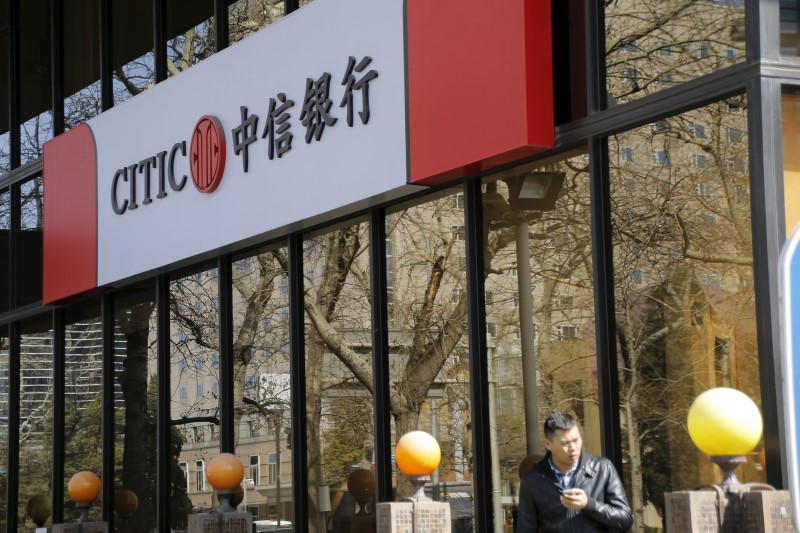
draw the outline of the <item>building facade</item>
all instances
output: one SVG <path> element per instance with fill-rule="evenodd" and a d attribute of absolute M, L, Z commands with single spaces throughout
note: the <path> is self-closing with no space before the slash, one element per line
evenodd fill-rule
<path fill-rule="evenodd" d="M 207 463 L 221 452 L 235 453 L 246 467 L 241 507 L 269 525 L 298 532 L 346 531 L 350 516 L 409 493 L 409 484 L 394 468 L 393 443 L 409 430 L 425 429 L 441 443 L 442 462 L 428 487 L 434 498 L 450 501 L 459 531 L 504 532 L 512 528 L 522 460 L 543 452 L 541 420 L 554 409 L 568 411 L 579 419 L 587 449 L 611 458 L 624 480 L 638 532 L 663 531 L 664 493 L 720 481 L 720 473 L 689 439 L 685 417 L 695 396 L 715 386 L 736 387 L 756 402 L 763 416 L 764 437 L 737 472 L 739 479 L 787 486 L 777 274 L 780 248 L 800 218 L 800 52 L 797 2 L 786 0 L 508 0 L 494 6 L 475 0 L 202 0 L 2 0 L 0 9 L 0 215 L 0 493 L 0 531 L 34 531 L 25 506 L 35 494 L 52 498 L 51 525 L 76 516 L 65 487 L 73 473 L 89 469 L 101 476 L 103 489 L 91 512 L 118 531 L 185 531 L 188 516 L 218 506 L 206 476 Z M 348 475 L 358 467 L 375 475 L 375 497 L 357 502 L 347 489 Z M 131 490 L 139 501 L 135 513 L 115 509 L 115 494 Z"/>

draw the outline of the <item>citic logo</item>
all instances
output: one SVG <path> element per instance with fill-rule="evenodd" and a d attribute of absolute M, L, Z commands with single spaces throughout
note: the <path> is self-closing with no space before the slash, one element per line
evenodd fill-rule
<path fill-rule="evenodd" d="M 168 195 L 168 191 L 180 192 L 185 187 L 189 176 L 176 174 L 176 160 L 187 156 L 186 141 L 178 141 L 168 150 L 161 151 L 140 161 L 118 169 L 114 174 L 111 185 L 111 205 L 114 212 L 119 215 L 139 208 L 140 204 L 145 205 L 152 203 L 154 199 L 162 199 Z M 199 119 L 193 131 L 189 151 L 189 167 L 193 182 L 197 190 L 202 193 L 211 193 L 219 186 L 224 170 L 226 155 L 225 135 L 220 122 L 216 117 L 206 115 Z"/>
<path fill-rule="evenodd" d="M 198 120 L 193 132 L 190 148 L 190 169 L 194 185 L 200 193 L 212 193 L 218 186 L 223 176 L 226 156 L 226 147 L 225 136 L 220 122 L 216 117 L 205 115 Z"/>

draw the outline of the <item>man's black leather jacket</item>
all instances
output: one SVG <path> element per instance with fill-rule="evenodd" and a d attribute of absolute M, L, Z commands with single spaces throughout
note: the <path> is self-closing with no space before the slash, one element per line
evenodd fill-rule
<path fill-rule="evenodd" d="M 620 479 L 612 463 L 607 459 L 595 456 L 584 450 L 581 453 L 580 464 L 573 480 L 572 487 L 583 489 L 587 493 L 588 505 L 582 510 L 568 509 L 561 504 L 559 492 L 555 484 L 557 480 L 549 463 L 550 452 L 530 471 L 523 476 L 519 498 L 518 533 L 556 533 L 613 532 L 628 531 L 633 523 L 633 516 Z"/>

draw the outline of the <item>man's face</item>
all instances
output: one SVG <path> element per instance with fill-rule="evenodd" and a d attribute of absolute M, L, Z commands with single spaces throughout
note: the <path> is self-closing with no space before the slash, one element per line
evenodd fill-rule
<path fill-rule="evenodd" d="M 560 470 L 566 472 L 579 460 L 582 446 L 582 439 L 577 425 L 566 431 L 560 430 L 556 430 L 555 435 L 550 439 L 545 439 L 545 445 L 552 455 L 552 460 L 555 466 Z"/>

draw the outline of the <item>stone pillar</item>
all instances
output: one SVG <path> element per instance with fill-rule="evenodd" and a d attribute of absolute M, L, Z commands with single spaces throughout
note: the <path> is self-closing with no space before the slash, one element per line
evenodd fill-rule
<path fill-rule="evenodd" d="M 380 503 L 376 506 L 377 524 L 377 533 L 451 533 L 450 507 L 449 503 L 428 501 L 408 501 L 404 502 L 396 502 Z"/>
<path fill-rule="evenodd" d="M 252 515 L 247 512 L 224 512 L 220 513 L 207 513 L 188 515 L 188 533 L 252 533 L 253 529 L 252 522 Z"/>
<path fill-rule="evenodd" d="M 683 491 L 667 493 L 665 499 L 666 533 L 795 533 L 792 520 L 792 509 L 789 491 L 758 491 L 748 492 L 704 491 Z"/>
<path fill-rule="evenodd" d="M 105 522 L 71 522 L 73 523 L 53 524 L 52 529 L 53 533 L 108 533 L 108 524 Z"/>

